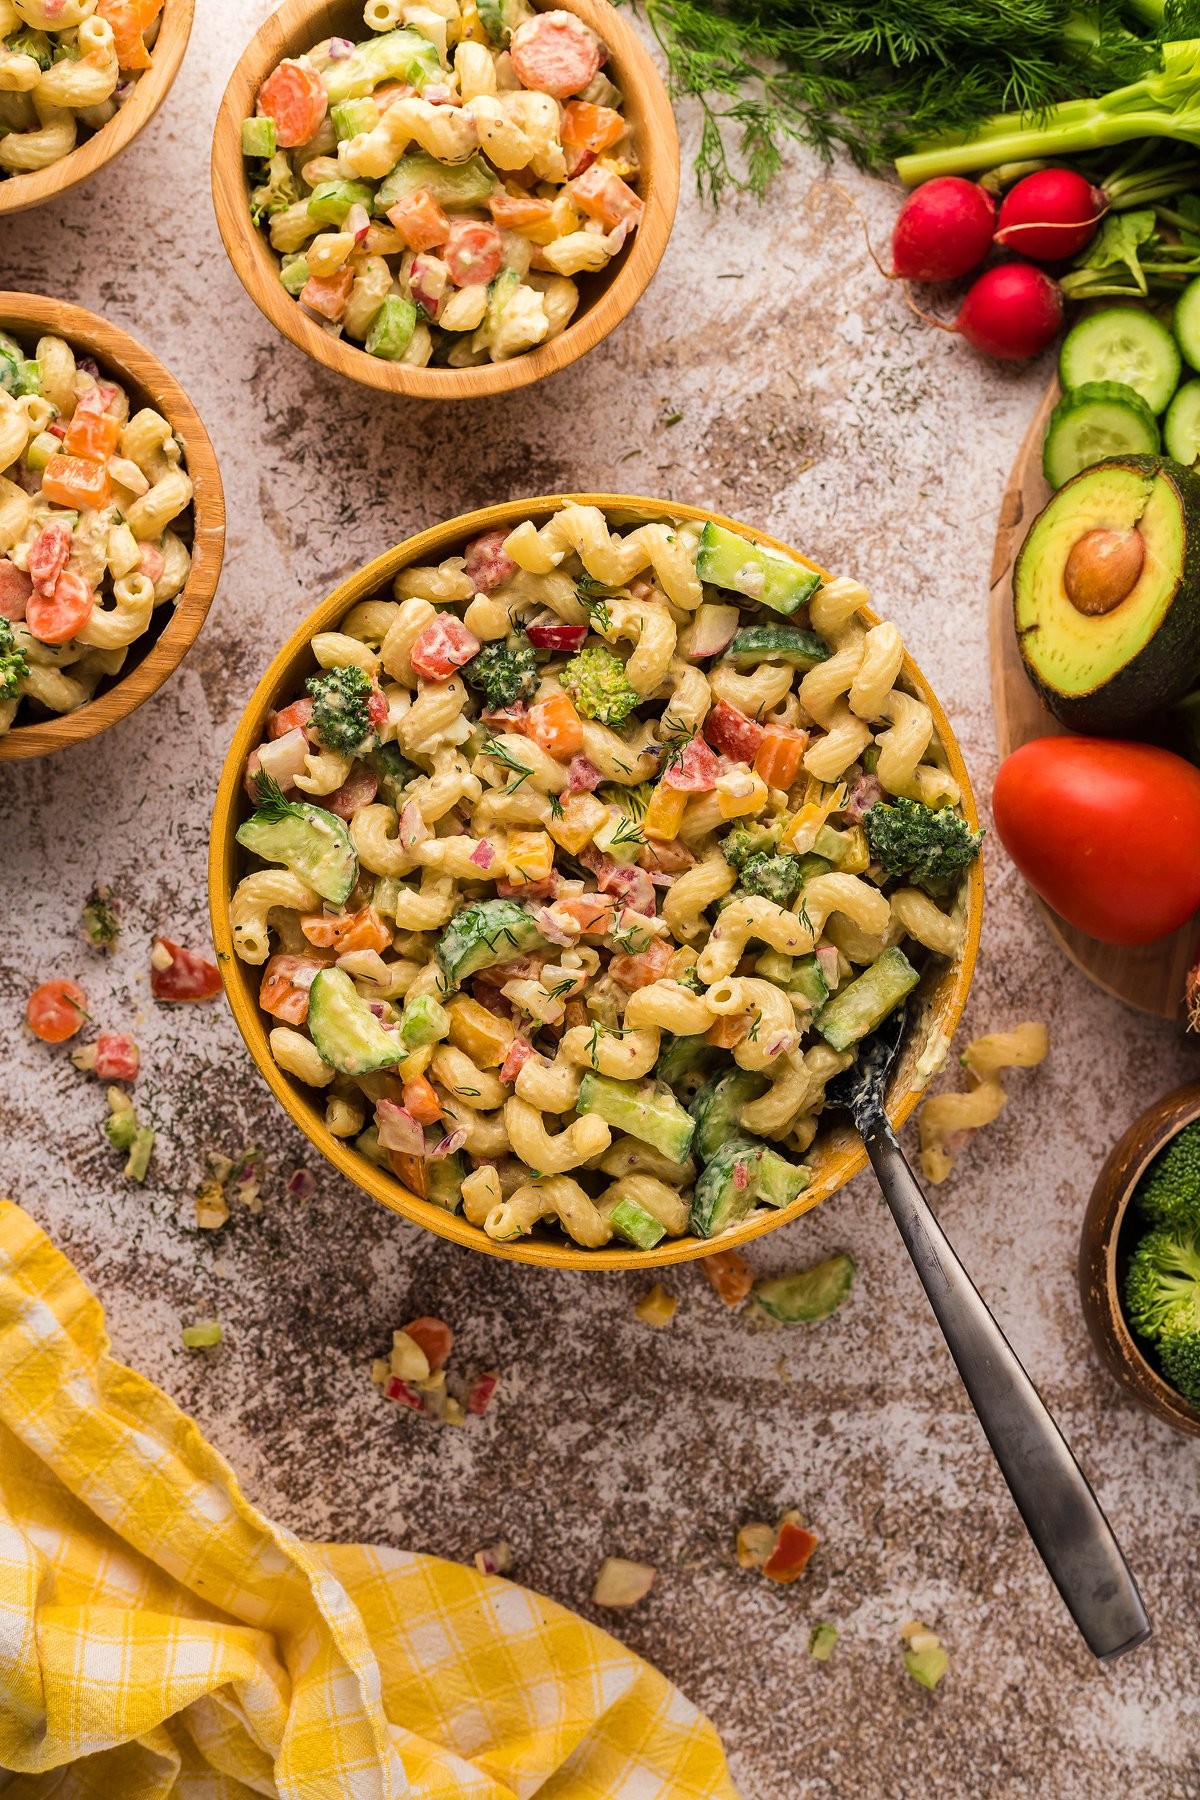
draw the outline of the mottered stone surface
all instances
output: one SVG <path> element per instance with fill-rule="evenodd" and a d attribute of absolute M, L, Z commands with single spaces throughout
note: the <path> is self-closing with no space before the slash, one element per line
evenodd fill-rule
<path fill-rule="evenodd" d="M 0 223 L 0 284 L 78 300 L 137 333 L 178 375 L 208 423 L 230 502 L 226 573 L 205 634 L 166 689 L 100 741 L 45 761 L 0 768 L 0 1035 L 5 1063 L 1 1181 L 53 1234 L 105 1301 L 116 1353 L 146 1371 L 192 1412 L 261 1506 L 304 1536 L 385 1541 L 464 1559 L 502 1535 L 514 1545 L 517 1578 L 588 1614 L 595 1569 L 610 1552 L 654 1562 L 659 1582 L 641 1608 L 602 1619 L 670 1675 L 717 1721 L 745 1800 L 1055 1795 L 1060 1800 L 1200 1795 L 1196 1754 L 1197 1448 L 1124 1401 L 1090 1355 L 1076 1295 L 1074 1261 L 1084 1199 L 1111 1140 L 1142 1107 L 1196 1069 L 1174 1031 L 1100 995 L 1054 951 L 1004 853 L 991 849 L 984 947 L 966 1022 L 974 1032 L 1046 1018 L 1054 1048 L 1043 1070 L 1013 1078 L 1011 1105 L 937 1197 L 940 1215 L 1072 1440 L 1128 1550 L 1157 1628 L 1153 1644 L 1107 1672 L 1092 1666 L 1023 1532 L 881 1201 L 867 1179 L 753 1249 L 761 1273 L 784 1273 L 845 1247 L 860 1266 L 853 1298 L 823 1326 L 770 1331 L 722 1308 L 696 1264 L 667 1275 L 680 1308 L 669 1330 L 653 1332 L 632 1316 L 646 1278 L 544 1272 L 482 1258 L 404 1225 L 321 1165 L 258 1079 L 224 1004 L 163 1010 L 148 996 L 149 933 L 205 943 L 205 855 L 212 797 L 237 715 L 278 643 L 339 578 L 410 531 L 488 500 L 577 487 L 661 494 L 739 514 L 869 584 L 946 701 L 983 798 L 995 769 L 984 630 L 987 575 L 1001 486 L 1049 368 L 996 369 L 914 319 L 868 261 L 851 190 L 883 244 L 895 201 L 886 189 L 797 153 L 768 202 L 701 210 L 689 182 L 661 273 L 633 317 L 602 348 L 535 391 L 443 410 L 361 390 L 312 364 L 259 317 L 224 259 L 207 194 L 210 130 L 225 79 L 269 0 L 207 0 L 169 104 L 117 166 L 55 205 Z M 138 1102 L 161 1132 L 150 1180 L 132 1187 L 100 1136 L 103 1091 L 21 1027 L 26 992 L 52 974 L 80 976 L 100 1024 L 134 1029 L 144 1049 Z M 499 1404 L 463 1431 L 439 1431 L 378 1397 L 367 1371 L 393 1329 L 417 1311 L 444 1316 L 458 1331 L 457 1366 L 494 1366 L 504 1374 Z M 194 1230 L 190 1198 L 207 1146 L 233 1152 L 257 1139 L 270 1164 L 262 1216 L 240 1213 L 215 1237 Z M 802 1584 L 777 1590 L 733 1563 L 735 1526 L 798 1505 L 824 1540 Z M 127 904 L 124 948 L 104 962 L 76 934 L 81 901 L 95 879 L 109 879 Z M 933 1696 L 903 1674 L 897 1626 L 917 1614 L 941 1632 L 952 1666 Z M 179 1325 L 216 1311 L 228 1340 L 213 1356 L 185 1353 Z M 842 1634 L 828 1666 L 807 1658 L 809 1628 L 826 1619 Z M 319 1178 L 311 1204 L 289 1202 L 283 1183 L 301 1165 Z"/>

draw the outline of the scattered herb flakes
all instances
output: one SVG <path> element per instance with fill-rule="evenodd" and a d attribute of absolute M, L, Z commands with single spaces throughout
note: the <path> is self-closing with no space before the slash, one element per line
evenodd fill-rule
<path fill-rule="evenodd" d="M 683 411 L 675 411 L 665 416 L 662 422 L 665 428 L 669 428 L 673 427 L 684 420 L 684 415 Z"/>
<path fill-rule="evenodd" d="M 91 890 L 82 910 L 81 921 L 81 932 L 84 939 L 90 946 L 102 952 L 113 953 L 117 948 L 121 931 L 120 907 L 111 887 L 106 884 L 96 884 Z"/>

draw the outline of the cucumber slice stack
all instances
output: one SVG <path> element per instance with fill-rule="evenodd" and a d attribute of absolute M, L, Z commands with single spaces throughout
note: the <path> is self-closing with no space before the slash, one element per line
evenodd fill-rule
<path fill-rule="evenodd" d="M 1043 447 L 1043 469 L 1048 484 L 1056 489 L 1084 470 L 1109 457 L 1130 454 L 1156 454 L 1160 446 L 1158 425 L 1148 404 L 1132 387 L 1116 381 L 1092 380 L 1066 392 L 1056 406 L 1049 421 Z"/>
<path fill-rule="evenodd" d="M 1154 415 L 1164 412 L 1178 384 L 1181 368 L 1181 354 L 1172 333 L 1154 314 L 1128 305 L 1101 309 L 1078 322 L 1064 339 L 1059 358 L 1060 379 L 1067 393 L 1091 383 L 1118 383 L 1134 390 Z"/>

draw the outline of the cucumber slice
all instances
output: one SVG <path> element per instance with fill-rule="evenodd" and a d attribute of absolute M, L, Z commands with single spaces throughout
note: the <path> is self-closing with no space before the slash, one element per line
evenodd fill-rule
<path fill-rule="evenodd" d="M 701 580 L 740 593 L 777 612 L 790 614 L 807 601 L 821 584 L 822 578 L 819 573 L 754 543 L 709 521 L 704 527 L 697 551 L 696 570 Z"/>
<path fill-rule="evenodd" d="M 422 995 L 408 1002 L 402 1014 L 397 1033 L 407 1053 L 449 1037 L 451 1021 L 445 1008 L 432 996 Z"/>
<path fill-rule="evenodd" d="M 399 812 L 406 797 L 405 791 L 408 785 L 423 773 L 420 769 L 405 759 L 394 742 L 389 742 L 369 752 L 364 761 L 378 778 L 378 797 Z"/>
<path fill-rule="evenodd" d="M 666 1234 L 661 1222 L 637 1203 L 627 1199 L 619 1201 L 609 1215 L 609 1222 L 615 1235 L 637 1248 L 654 1248 Z"/>
<path fill-rule="evenodd" d="M 791 1204 L 811 1184 L 811 1170 L 805 1165 L 793 1163 L 769 1147 L 765 1147 L 758 1169 L 758 1199 L 771 1206 L 780 1209 Z"/>
<path fill-rule="evenodd" d="M 365 182 L 348 180 L 335 180 L 320 183 L 314 188 L 307 202 L 307 210 L 310 217 L 324 224 L 340 225 L 353 205 L 358 204 L 370 212 L 374 198 L 374 188 Z"/>
<path fill-rule="evenodd" d="M 527 951 L 547 947 L 531 913 L 513 900 L 495 899 L 469 906 L 455 916 L 443 933 L 436 952 L 438 964 L 449 982 L 457 986 L 470 975 L 490 966 L 507 961 Z"/>
<path fill-rule="evenodd" d="M 771 1317 L 783 1323 L 805 1323 L 818 1321 L 831 1315 L 849 1295 L 855 1278 L 856 1266 L 850 1254 L 840 1253 L 799 1274 L 756 1282 L 752 1294 L 759 1307 Z"/>
<path fill-rule="evenodd" d="M 364 346 L 367 353 L 384 360 L 400 361 L 411 343 L 418 320 L 417 309 L 411 298 L 389 293 L 383 300 L 372 321 Z"/>
<path fill-rule="evenodd" d="M 400 28 L 357 44 L 349 57 L 327 64 L 321 75 L 330 107 L 339 106 L 349 100 L 369 97 L 378 85 L 398 80 L 418 90 L 441 79 L 442 72 L 437 50 L 432 42 L 413 30 Z"/>
<path fill-rule="evenodd" d="M 1172 327 L 1177 344 L 1187 362 L 1194 369 L 1200 370 L 1200 276 L 1185 287 L 1175 306 L 1172 323 Z"/>
<path fill-rule="evenodd" d="M 694 1151 L 705 1164 L 732 1138 L 745 1135 L 739 1123 L 742 1108 L 763 1094 L 768 1086 L 765 1077 L 754 1072 L 734 1070 L 707 1084 L 695 1097 L 691 1109 L 696 1125 Z"/>
<path fill-rule="evenodd" d="M 1118 382 L 1133 389 L 1156 414 L 1165 410 L 1178 383 L 1181 365 L 1179 349 L 1169 330 L 1151 313 L 1132 306 L 1105 307 L 1078 322 L 1066 336 L 1060 352 L 1059 373 L 1064 389 L 1069 391 L 1094 382 Z"/>
<path fill-rule="evenodd" d="M 1159 429 L 1148 404 L 1130 387 L 1115 381 L 1094 381 L 1066 393 L 1051 413 L 1043 446 L 1043 469 L 1048 485 L 1057 489 L 1086 469 L 1110 457 L 1131 454 L 1157 454 L 1159 447 Z"/>
<path fill-rule="evenodd" d="M 725 1053 L 716 1047 L 708 1044 L 703 1035 L 665 1037 L 654 1071 L 656 1079 L 678 1094 L 691 1083 L 704 1080 L 725 1061 Z"/>
<path fill-rule="evenodd" d="M 428 154 L 414 152 L 403 156 L 377 190 L 374 204 L 376 213 L 383 214 L 399 200 L 424 187 L 445 211 L 460 211 L 482 206 L 497 185 L 495 177 L 480 155 L 474 154 L 464 164 L 444 165 Z"/>
<path fill-rule="evenodd" d="M 358 859 L 346 825 L 332 812 L 308 803 L 273 800 L 259 807 L 236 832 L 237 843 L 266 861 L 283 864 L 331 904 L 340 906 L 348 897 L 358 878 Z"/>
<path fill-rule="evenodd" d="M 594 1114 L 616 1128 L 656 1148 L 677 1164 L 685 1161 L 689 1153 L 695 1128 L 694 1121 L 670 1093 L 588 1072 L 584 1077 L 576 1107 L 578 1114 Z"/>
<path fill-rule="evenodd" d="M 764 624 L 744 627 L 737 631 L 726 655 L 737 667 L 753 667 L 764 661 L 776 661 L 807 672 L 832 654 L 824 641 L 813 632 L 789 625 Z"/>
<path fill-rule="evenodd" d="M 735 1134 L 722 1145 L 705 1167 L 696 1184 L 690 1217 L 693 1233 L 711 1238 L 744 1218 L 756 1206 L 764 1203 L 779 1208 L 791 1204 L 811 1182 L 811 1171 L 803 1165 L 793 1164 L 763 1143 Z"/>
<path fill-rule="evenodd" d="M 386 1031 L 358 993 L 348 973 L 335 967 L 319 970 L 310 987 L 308 1025 L 314 1043 L 323 1060 L 340 1073 L 355 1076 L 394 1065 L 402 1060 L 408 1052 L 396 1033 Z"/>
<path fill-rule="evenodd" d="M 1170 404 L 1163 423 L 1164 446 L 1168 455 L 1175 460 L 1192 467 L 1200 457 L 1200 379 L 1193 379 L 1180 387 Z"/>
<path fill-rule="evenodd" d="M 823 1007 L 814 1020 L 815 1027 L 835 1050 L 846 1050 L 876 1028 L 903 1000 L 919 981 L 919 975 L 900 949 L 890 948 Z"/>
<path fill-rule="evenodd" d="M 461 1188 L 467 1172 L 462 1154 L 455 1152 L 448 1156 L 428 1159 L 425 1163 L 425 1198 L 449 1213 L 457 1212 L 461 1203 Z"/>
<path fill-rule="evenodd" d="M 768 950 L 761 953 L 757 960 L 755 973 L 762 978 L 773 982 L 793 996 L 807 1001 L 810 1006 L 820 1006 L 829 998 L 830 990 L 823 971 L 815 954 L 795 959 L 781 953 Z"/>

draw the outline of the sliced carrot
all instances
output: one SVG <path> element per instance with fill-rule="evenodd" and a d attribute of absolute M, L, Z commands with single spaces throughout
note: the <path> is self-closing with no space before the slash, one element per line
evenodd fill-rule
<path fill-rule="evenodd" d="M 98 0 L 97 15 L 109 24 L 113 32 L 114 48 L 121 70 L 139 71 L 151 68 L 152 60 L 143 40 L 143 34 L 158 12 L 157 6 L 147 17 L 142 17 L 147 9 L 137 0 Z"/>
<path fill-rule="evenodd" d="M 754 758 L 753 768 L 771 788 L 787 790 L 798 780 L 808 740 L 807 734 L 789 726 L 771 725 L 765 729 L 762 741 Z"/>
<path fill-rule="evenodd" d="M 67 429 L 62 446 L 67 455 L 102 464 L 115 453 L 121 430 L 120 420 L 106 413 L 84 410 L 78 407 Z"/>
<path fill-rule="evenodd" d="M 636 226 L 644 210 L 644 204 L 634 190 L 618 176 L 599 165 L 594 165 L 573 181 L 568 190 L 574 203 L 589 216 L 598 220 L 609 230 L 624 221 Z"/>
<path fill-rule="evenodd" d="M 111 485 L 106 466 L 77 457 L 57 454 L 50 457 L 43 471 L 41 489 L 46 499 L 74 510 L 104 509 L 111 501 Z"/>
<path fill-rule="evenodd" d="M 705 1042 L 720 1048 L 732 1049 L 744 1039 L 749 1029 L 750 1019 L 748 1014 L 732 1014 L 719 1017 L 705 1034 Z"/>
<path fill-rule="evenodd" d="M 26 1020 L 33 1033 L 45 1043 L 65 1042 L 79 1031 L 88 1018 L 86 996 L 78 984 L 68 979 L 58 979 L 42 984 L 30 995 L 26 1007 Z"/>
<path fill-rule="evenodd" d="M 505 192 L 494 194 L 486 202 L 495 223 L 503 229 L 515 229 L 539 223 L 549 217 L 551 212 L 551 203 L 544 199 L 530 195 L 515 196 Z"/>
<path fill-rule="evenodd" d="M 582 721 L 570 698 L 565 693 L 556 693 L 530 706 L 526 728 L 528 736 L 550 755 L 561 761 L 567 761 L 583 749 Z"/>
<path fill-rule="evenodd" d="M 391 1170 L 401 1182 L 417 1196 L 424 1198 L 427 1192 L 426 1163 L 423 1158 L 391 1150 L 387 1155 Z"/>
<path fill-rule="evenodd" d="M 29 631 L 39 642 L 49 645 L 60 645 L 72 640 L 88 621 L 94 608 L 94 595 L 84 578 L 74 570 L 64 569 L 58 577 L 53 592 L 49 595 L 35 591 L 27 600 L 25 621 Z"/>
<path fill-rule="evenodd" d="M 422 1075 L 403 1083 L 403 1105 L 421 1126 L 435 1123 L 443 1117 L 442 1110 L 436 1091 L 431 1083 Z"/>
<path fill-rule="evenodd" d="M 444 210 L 427 189 L 419 188 L 406 195 L 392 206 L 386 215 L 411 249 L 419 253 L 443 245 L 449 236 L 450 222 Z"/>
<path fill-rule="evenodd" d="M 282 148 L 296 148 L 313 138 L 326 117 L 328 103 L 327 92 L 319 75 L 305 63 L 285 58 L 259 90 L 257 109 L 259 115 L 269 117 L 275 122 L 278 145 Z"/>
<path fill-rule="evenodd" d="M 597 154 L 614 144 L 624 135 L 627 128 L 625 118 L 612 108 L 574 99 L 566 104 L 561 124 L 560 139 L 564 145 L 575 145 Z"/>
<path fill-rule="evenodd" d="M 615 902 L 610 895 L 585 894 L 556 902 L 556 909 L 565 914 L 577 925 L 582 935 L 603 935 L 611 929 L 615 912 Z"/>
<path fill-rule="evenodd" d="M 347 265 L 328 276 L 310 276 L 300 294 L 300 302 L 313 311 L 333 322 L 339 322 L 346 312 L 355 278 L 353 269 Z"/>
<path fill-rule="evenodd" d="M 608 974 L 625 989 L 632 991 L 652 984 L 665 975 L 673 953 L 662 940 L 657 940 L 644 952 L 633 954 L 619 954 L 613 957 L 608 968 Z"/>
<path fill-rule="evenodd" d="M 352 951 L 366 950 L 383 951 L 392 945 L 392 934 L 383 917 L 371 905 L 341 917 L 331 917 L 323 914 L 301 916 L 300 928 L 309 942 L 320 948 L 334 948 L 341 954 Z"/>

